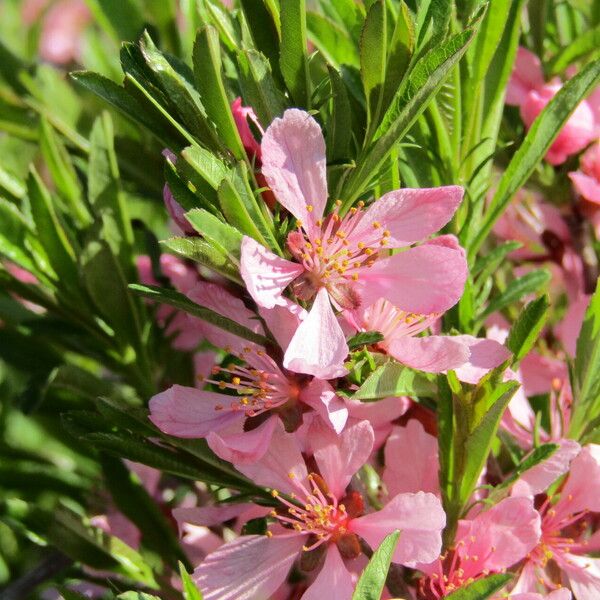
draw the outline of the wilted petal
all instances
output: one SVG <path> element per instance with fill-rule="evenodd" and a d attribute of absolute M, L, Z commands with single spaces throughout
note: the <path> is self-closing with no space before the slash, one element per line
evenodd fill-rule
<path fill-rule="evenodd" d="M 441 534 L 446 522 L 446 517 L 439 499 L 431 493 L 420 492 L 415 494 L 407 493 L 397 495 L 380 511 L 363 516 L 351 521 L 350 527 L 353 532 L 364 538 L 372 548 L 377 548 L 386 536 L 396 530 L 400 530 L 400 539 L 392 561 L 412 568 L 420 563 L 425 564 L 430 563 L 438 557 L 440 552 L 442 543 Z"/>
<path fill-rule="evenodd" d="M 313 306 L 305 319 L 301 323 L 291 341 L 285 353 L 283 364 L 285 368 L 298 373 L 310 374 L 323 379 L 330 379 L 344 375 L 348 372 L 343 365 L 348 353 L 348 347 L 342 330 L 331 306 L 326 289 L 322 288 L 316 295 Z"/>
<path fill-rule="evenodd" d="M 240 272 L 248 291 L 257 304 L 266 308 L 271 308 L 277 305 L 284 305 L 284 300 L 281 295 L 284 289 L 305 270 L 298 264 L 284 259 L 271 252 L 252 238 L 245 236 L 242 241 L 241 248 L 241 263 Z"/>
<path fill-rule="evenodd" d="M 322 217 L 327 198 L 326 165 L 325 143 L 320 126 L 307 112 L 297 109 L 287 109 L 282 117 L 274 120 L 264 134 L 261 145 L 262 157 L 262 172 L 280 204 L 301 221 L 310 233 L 316 220 Z M 306 207 L 309 205 L 313 207 L 312 211 Z"/>
<path fill-rule="evenodd" d="M 285 580 L 292 565 L 304 543 L 304 536 L 291 534 L 269 538 L 265 536 L 243 536 L 225 545 L 207 556 L 203 563 L 194 572 L 194 580 L 202 592 L 205 600 L 255 600 L 259 598 L 269 598 Z"/>
<path fill-rule="evenodd" d="M 313 582 L 302 596 L 301 600 L 351 600 L 354 587 L 352 581 L 352 576 L 345 566 L 344 562 L 336 546 L 332 543 L 327 550 L 325 561 L 319 573 Z"/>
<path fill-rule="evenodd" d="M 151 398 L 149 404 L 150 413 L 149 418 L 160 430 L 169 435 L 185 438 L 200 438 L 205 437 L 212 431 L 217 431 L 244 417 L 243 413 L 226 410 L 228 396 L 221 394 L 178 385 L 175 385 Z"/>
<path fill-rule="evenodd" d="M 410 189 L 404 188 L 390 192 L 384 195 L 370 206 L 354 232 L 352 237 L 359 237 L 363 233 L 370 232 L 374 222 L 380 223 L 382 227 L 390 232 L 389 245 L 393 247 L 399 247 L 423 240 L 440 229 L 449 222 L 461 202 L 464 191 L 461 186 L 445 186 L 434 188 Z"/>

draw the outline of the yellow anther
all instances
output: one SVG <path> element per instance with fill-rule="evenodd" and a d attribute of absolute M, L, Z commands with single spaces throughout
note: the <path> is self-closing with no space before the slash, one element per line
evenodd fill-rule
<path fill-rule="evenodd" d="M 335 205 L 338 207 L 342 205 L 342 200 L 339 199 L 335 201 Z"/>
<path fill-rule="evenodd" d="M 248 405 L 249 403 L 250 402 L 248 397 L 242 397 L 240 401 L 243 405 Z"/>
<path fill-rule="evenodd" d="M 384 230 L 383 235 L 385 237 L 389 237 L 391 236 L 391 232 L 388 230 Z"/>
<path fill-rule="evenodd" d="M 359 277 L 359 274 L 358 273 L 354 273 L 352 276 L 352 278 L 354 281 L 358 281 Z"/>
<path fill-rule="evenodd" d="M 346 233 L 343 231 L 338 231 L 336 234 L 337 237 L 341 239 L 344 239 L 346 237 Z"/>
<path fill-rule="evenodd" d="M 320 227 L 323 225 L 323 221 L 322 219 L 318 219 L 316 222 L 316 224 L 319 228 Z"/>
<path fill-rule="evenodd" d="M 293 480 L 294 478 L 295 480 L 296 476 L 293 472 L 289 472 L 288 474 L 288 478 Z"/>
<path fill-rule="evenodd" d="M 357 213 L 358 209 L 356 207 L 352 207 L 350 210 L 351 214 L 353 214 L 353 215 Z"/>
<path fill-rule="evenodd" d="M 379 221 L 374 221 L 372 225 L 374 229 L 380 229 L 381 227 L 381 223 L 377 222 Z"/>
<path fill-rule="evenodd" d="M 276 498 L 280 495 L 279 494 L 278 490 L 274 489 L 270 491 L 272 492 L 271 493 L 272 497 Z"/>
<path fill-rule="evenodd" d="M 225 389 L 226 387 L 226 382 L 222 381 L 220 381 L 218 385 L 219 388 L 221 389 Z"/>
<path fill-rule="evenodd" d="M 272 538 L 273 535 L 271 531 L 266 531 L 265 534 L 268 538 Z"/>
<path fill-rule="evenodd" d="M 235 385 L 240 385 L 241 381 L 240 377 L 236 377 L 238 376 L 232 378 L 232 383 Z"/>
<path fill-rule="evenodd" d="M 362 250 L 363 249 L 364 249 L 366 245 L 365 243 L 361 241 L 362 242 L 358 242 L 357 247 Z"/>
<path fill-rule="evenodd" d="M 363 208 L 365 206 L 365 202 L 363 201 L 359 201 L 358 203 L 358 207 L 361 208 Z"/>
<path fill-rule="evenodd" d="M 309 213 L 313 211 L 314 210 L 314 206 L 312 204 L 308 204 L 306 208 Z"/>
<path fill-rule="evenodd" d="M 371 256 L 374 252 L 375 251 L 371 248 L 366 248 L 365 251 L 365 253 L 367 256 Z"/>

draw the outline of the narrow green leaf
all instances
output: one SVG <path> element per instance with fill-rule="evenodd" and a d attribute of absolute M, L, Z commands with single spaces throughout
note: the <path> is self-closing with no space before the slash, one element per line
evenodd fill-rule
<path fill-rule="evenodd" d="M 0 229 L 0 254 L 17 264 L 28 271 L 35 272 L 36 268 L 34 263 L 26 250 L 25 240 L 29 227 L 25 218 L 13 203 L 8 201 L 0 197 L 0 219 L 2 226 Z"/>
<path fill-rule="evenodd" d="M 378 548 L 374 553 L 361 575 L 352 596 L 352 600 L 378 600 L 381 598 L 394 552 L 401 534 L 400 530 L 387 535 Z"/>
<path fill-rule="evenodd" d="M 333 96 L 332 100 L 333 106 L 332 117 L 328 123 L 329 128 L 328 132 L 327 157 L 329 162 L 336 161 L 348 158 L 352 133 L 352 129 L 350 125 L 352 121 L 352 112 L 347 91 L 342 78 L 337 70 L 330 66 L 328 68 L 332 91 Z"/>
<path fill-rule="evenodd" d="M 310 39 L 323 55 L 329 64 L 338 69 L 343 64 L 359 67 L 360 63 L 356 45 L 348 32 L 337 23 L 331 19 L 318 13 L 308 11 L 307 17 L 307 26 Z"/>
<path fill-rule="evenodd" d="M 243 283 L 236 265 L 232 263 L 231 259 L 227 253 L 221 248 L 213 244 L 210 240 L 188 237 L 179 237 L 165 240 L 160 242 L 164 246 L 181 257 L 186 258 L 199 263 L 232 281 L 239 284 Z"/>
<path fill-rule="evenodd" d="M 473 278 L 477 277 L 483 280 L 485 280 L 496 271 L 498 267 L 510 253 L 522 247 L 522 243 L 515 241 L 509 241 L 498 245 L 485 254 L 479 257 L 472 269 L 472 274 Z"/>
<path fill-rule="evenodd" d="M 146 286 L 138 284 L 130 284 L 129 288 L 138 294 L 147 298 L 163 303 L 168 304 L 186 312 L 222 329 L 249 341 L 265 346 L 270 343 L 268 339 L 262 335 L 255 333 L 249 329 L 228 318 L 223 316 L 216 312 L 195 303 L 190 300 L 183 294 L 174 291 L 153 286 Z"/>
<path fill-rule="evenodd" d="M 132 0 L 87 0 L 87 3 L 91 10 L 97 22 L 119 43 L 125 40 L 133 41 L 141 34 L 144 24 L 144 16 L 140 8 L 140 4 Z"/>
<path fill-rule="evenodd" d="M 184 565 L 180 561 L 179 566 L 179 570 L 181 578 L 183 585 L 183 591 L 185 600 L 203 600 L 203 596 L 199 589 L 195 585 L 192 579 L 188 573 Z"/>
<path fill-rule="evenodd" d="M 55 133 L 53 128 L 45 118 L 40 118 L 40 146 L 45 162 L 49 169 L 53 180 L 60 195 L 67 201 L 79 223 L 84 226 L 91 224 L 91 216 L 82 199 L 83 195 L 82 187 L 70 157 L 64 145 Z"/>
<path fill-rule="evenodd" d="M 505 291 L 493 299 L 482 313 L 479 318 L 481 320 L 494 313 L 518 301 L 525 296 L 532 293 L 536 293 L 550 280 L 551 276 L 549 272 L 543 268 L 539 270 L 531 272 L 510 282 Z"/>
<path fill-rule="evenodd" d="M 215 124 L 219 135 L 223 140 L 228 148 L 238 160 L 246 160 L 246 154 L 233 118 L 223 82 L 221 53 L 218 33 L 212 26 L 206 26 L 199 31 L 193 48 L 193 61 L 196 83 L 201 95 L 202 101 L 209 117 Z"/>
<path fill-rule="evenodd" d="M 518 362 L 524 358 L 532 348 L 545 324 L 549 307 L 549 301 L 548 296 L 544 295 L 528 304 L 521 313 L 512 327 L 507 340 L 507 346 L 514 356 L 514 360 Z"/>
<path fill-rule="evenodd" d="M 560 50 L 550 62 L 548 69 L 551 74 L 558 74 L 578 60 L 593 52 L 597 52 L 600 47 L 600 25 L 596 27 L 586 30 L 568 45 Z"/>
<path fill-rule="evenodd" d="M 388 36 L 387 31 L 387 10 L 382 0 L 378 0 L 371 5 L 366 17 L 362 32 L 360 44 L 360 56 L 361 74 L 367 105 L 367 111 L 370 127 L 377 126 L 383 97 L 383 88 L 386 79 L 387 49 Z"/>
<path fill-rule="evenodd" d="M 384 336 L 380 332 L 374 331 L 367 332 L 362 332 L 357 334 L 349 339 L 347 343 L 350 350 L 352 350 L 361 346 L 370 345 L 377 343 L 383 340 Z"/>
<path fill-rule="evenodd" d="M 572 382 L 574 400 L 571 417 L 569 436 L 575 439 L 580 439 L 586 431 L 588 424 L 600 415 L 600 286 L 597 282 L 596 290 L 589 303 L 577 341 L 576 355 L 572 371 Z"/>
<path fill-rule="evenodd" d="M 353 398 L 363 401 L 370 401 L 393 396 L 414 396 L 435 397 L 437 389 L 435 381 L 423 372 L 412 370 L 394 361 L 389 361 L 377 369 L 354 394 Z"/>
<path fill-rule="evenodd" d="M 513 577 L 513 574 L 497 574 L 491 575 L 483 579 L 478 580 L 446 596 L 446 600 L 486 600 L 492 597 L 492 595 L 501 590 Z"/>
<path fill-rule="evenodd" d="M 238 52 L 237 57 L 239 72 L 239 83 L 246 101 L 255 111 L 261 124 L 266 128 L 275 118 L 283 114 L 285 107 L 285 100 L 272 74 L 270 64 L 264 55 L 254 50 L 243 50 Z"/>
<path fill-rule="evenodd" d="M 307 54 L 306 25 L 306 15 L 305 0 L 281 0 L 281 38 L 279 64 L 283 78 L 296 106 L 310 109 L 310 85 Z"/>
<path fill-rule="evenodd" d="M 268 9 L 265 0 L 241 0 L 241 5 L 249 27 L 250 32 L 257 50 L 267 58 L 278 80 L 280 80 L 279 61 L 279 34 L 277 26 L 273 18 L 272 14 Z"/>
<path fill-rule="evenodd" d="M 237 229 L 219 220 L 213 215 L 202 209 L 194 209 L 186 213 L 186 217 L 195 229 L 206 239 L 210 240 L 216 246 L 231 257 L 234 261 L 238 261 L 240 256 L 240 247 L 243 236 Z"/>
<path fill-rule="evenodd" d="M 526 136 L 522 144 L 512 158 L 500 180 L 495 194 L 489 206 L 483 222 L 468 249 L 471 257 L 475 255 L 487 237 L 494 224 L 502 214 L 518 189 L 524 185 L 536 166 L 543 158 L 576 107 L 598 83 L 600 79 L 600 59 L 586 66 L 563 86 L 538 116 Z"/>
<path fill-rule="evenodd" d="M 185 160 L 214 190 L 218 190 L 221 183 L 228 173 L 228 170 L 225 164 L 213 154 L 197 145 L 186 147 L 181 153 L 182 156 Z"/>

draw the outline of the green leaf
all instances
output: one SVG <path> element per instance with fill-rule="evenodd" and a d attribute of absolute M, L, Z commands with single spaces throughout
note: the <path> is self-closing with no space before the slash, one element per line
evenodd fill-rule
<path fill-rule="evenodd" d="M 125 40 L 131 41 L 136 39 L 142 32 L 144 24 L 144 16 L 140 8 L 139 3 L 134 0 L 86 0 L 97 22 L 107 31 L 112 35 L 115 41 L 119 43 Z"/>
<path fill-rule="evenodd" d="M 371 5 L 367 15 L 363 27 L 360 44 L 360 54 L 361 74 L 367 105 L 367 111 L 370 127 L 377 126 L 383 97 L 383 88 L 386 79 L 387 49 L 388 36 L 387 31 L 387 10 L 382 0 L 378 0 Z"/>
<path fill-rule="evenodd" d="M 25 239 L 29 226 L 25 218 L 13 203 L 0 197 L 0 221 L 2 225 L 0 228 L 0 254 L 27 270 L 32 272 L 36 271 L 35 265 L 28 254 L 25 249 Z"/>
<path fill-rule="evenodd" d="M 328 123 L 329 129 L 328 128 L 327 158 L 329 162 L 332 162 L 348 158 L 352 136 L 352 129 L 350 125 L 352 121 L 352 111 L 347 91 L 340 73 L 330 66 L 328 68 L 333 98 L 332 99 L 333 107 L 332 116 Z"/>
<path fill-rule="evenodd" d="M 33 218 L 36 228 L 38 239 L 46 253 L 49 261 L 64 288 L 78 294 L 79 282 L 76 260 L 76 251 L 56 211 L 50 195 L 34 167 L 31 167 L 27 183 L 28 194 Z"/>
<path fill-rule="evenodd" d="M 296 106 L 310 109 L 310 84 L 307 54 L 306 31 L 306 15 L 305 0 L 283 0 L 280 16 L 281 20 L 281 37 L 279 63 L 282 75 L 287 87 Z"/>
<path fill-rule="evenodd" d="M 565 83 L 555 96 L 538 116 L 529 130 L 523 142 L 510 161 L 499 182 L 494 196 L 488 208 L 482 224 L 478 229 L 476 236 L 469 245 L 469 255 L 473 257 L 486 239 L 494 224 L 506 209 L 517 190 L 524 185 L 536 166 L 543 158 L 576 107 L 598 83 L 600 79 L 600 59 L 586 66 L 574 77 Z"/>
<path fill-rule="evenodd" d="M 378 549 L 374 552 L 368 564 L 362 573 L 356 585 L 355 591 L 352 596 L 352 600 L 379 600 L 384 589 L 392 558 L 401 534 L 401 531 L 395 531 L 387 536 L 382 542 Z"/>
<path fill-rule="evenodd" d="M 239 284 L 243 283 L 237 267 L 232 262 L 228 254 L 223 249 L 218 246 L 214 245 L 212 241 L 191 237 L 179 237 L 161 241 L 161 244 L 173 252 L 182 257 L 197 262 L 232 281 Z"/>
<path fill-rule="evenodd" d="M 600 45 L 600 25 L 590 29 L 586 30 L 568 45 L 560 50 L 549 63 L 548 68 L 549 72 L 554 75 L 559 73 L 578 60 L 593 52 L 597 52 Z"/>
<path fill-rule="evenodd" d="M 183 592 L 185 600 L 203 600 L 203 595 L 195 585 L 192 579 L 185 568 L 185 567 L 180 561 L 179 566 L 179 570 L 181 578 L 183 585 Z"/>
<path fill-rule="evenodd" d="M 185 160 L 214 190 L 218 190 L 222 182 L 227 175 L 229 171 L 225 164 L 212 153 L 199 146 L 195 145 L 186 148 L 180 153 Z"/>
<path fill-rule="evenodd" d="M 82 187 L 68 152 L 50 124 L 45 118 L 40 118 L 40 147 L 46 164 L 59 193 L 68 203 L 72 210 L 73 214 L 78 220 L 81 226 L 85 227 L 91 223 L 91 216 L 82 199 L 83 195 Z"/>
<path fill-rule="evenodd" d="M 572 372 L 572 384 L 574 400 L 569 431 L 569 437 L 580 439 L 586 431 L 590 423 L 600 415 L 600 286 L 597 282 L 596 289 L 589 303 L 577 341 L 576 354 Z"/>
<path fill-rule="evenodd" d="M 410 369 L 394 361 L 389 361 L 377 369 L 354 394 L 352 398 L 364 401 L 370 401 L 393 396 L 414 396 L 435 397 L 437 389 L 435 382 L 425 373 Z"/>
<path fill-rule="evenodd" d="M 550 273 L 544 269 L 530 272 L 523 276 L 515 279 L 509 283 L 505 291 L 495 297 L 481 314 L 479 318 L 483 320 L 488 316 L 518 301 L 525 296 L 529 294 L 538 292 L 551 278 Z"/>
<path fill-rule="evenodd" d="M 255 333 L 249 329 L 228 318 L 223 316 L 216 312 L 195 303 L 188 299 L 185 295 L 175 291 L 152 286 L 146 286 L 138 284 L 130 284 L 129 288 L 138 294 L 152 300 L 171 305 L 178 309 L 186 312 L 222 329 L 249 341 L 265 346 L 270 343 L 268 339 L 262 335 Z"/>
<path fill-rule="evenodd" d="M 350 350 L 352 350 L 361 346 L 370 345 L 377 343 L 383 340 L 384 336 L 380 332 L 374 331 L 367 332 L 361 332 L 355 335 L 349 339 L 347 343 Z"/>
<path fill-rule="evenodd" d="M 503 262 L 510 253 L 522 247 L 522 243 L 515 241 L 509 241 L 497 245 L 488 252 L 478 258 L 473 267 L 471 272 L 474 279 L 476 277 L 483 281 L 487 280 L 497 269 Z"/>
<path fill-rule="evenodd" d="M 209 117 L 215 124 L 219 135 L 225 143 L 227 147 L 238 160 L 246 160 L 246 154 L 232 114 L 223 83 L 222 64 L 218 33 L 213 27 L 207 26 L 198 32 L 194 46 L 193 53 L 194 72 L 197 86 L 200 92 L 203 103 Z"/>
<path fill-rule="evenodd" d="M 119 594 L 116 598 L 119 600 L 162 600 L 157 596 L 151 595 L 146 593 L 132 590 L 133 591 L 129 591 Z"/>
<path fill-rule="evenodd" d="M 265 56 L 254 50 L 243 50 L 238 52 L 237 57 L 239 72 L 239 83 L 245 100 L 254 110 L 263 126 L 267 127 L 275 118 L 281 116 L 285 109 L 285 100 L 271 72 L 271 67 Z"/>
<path fill-rule="evenodd" d="M 545 324 L 549 307 L 549 301 L 548 296 L 544 295 L 528 304 L 521 313 L 512 327 L 506 344 L 509 349 L 513 354 L 516 362 L 522 360 L 529 352 L 532 348 Z"/>
<path fill-rule="evenodd" d="M 310 39 L 323 55 L 329 64 L 338 69 L 343 63 L 357 68 L 360 64 L 360 60 L 357 52 L 356 44 L 347 31 L 337 23 L 331 19 L 320 14 L 309 11 L 307 15 L 307 26 Z"/>
<path fill-rule="evenodd" d="M 240 255 L 240 248 L 243 236 L 237 229 L 219 220 L 215 216 L 203 209 L 194 209 L 186 213 L 186 218 L 190 223 L 205 239 L 209 240 L 218 248 L 229 256 L 237 265 Z"/>
<path fill-rule="evenodd" d="M 358 161 L 357 166 L 351 173 L 340 195 L 345 199 L 345 207 L 350 206 L 368 186 L 389 155 L 393 148 L 409 130 L 419 115 L 423 112 L 453 68 L 464 54 L 475 34 L 477 25 L 477 23 L 435 48 L 419 60 L 409 75 L 407 85 L 401 87 L 394 97 L 376 133 L 376 141 Z"/>
<path fill-rule="evenodd" d="M 102 237 L 108 242 L 114 254 L 119 256 L 122 267 L 128 272 L 131 265 L 131 247 L 133 243 L 133 233 L 121 187 L 119 171 L 114 145 L 114 137 L 112 120 L 107 112 L 103 112 L 95 121 L 90 136 L 90 148 L 88 178 L 88 201 L 97 215 L 102 217 Z"/>
<path fill-rule="evenodd" d="M 446 596 L 446 600 L 486 600 L 499 591 L 512 579 L 513 574 L 495 574 L 476 581 Z"/>

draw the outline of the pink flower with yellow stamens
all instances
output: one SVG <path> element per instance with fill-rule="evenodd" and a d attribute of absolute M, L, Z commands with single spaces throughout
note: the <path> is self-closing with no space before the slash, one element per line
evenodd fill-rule
<path fill-rule="evenodd" d="M 387 193 L 368 207 L 362 202 L 344 214 L 339 200 L 330 214 L 325 214 L 327 199 L 325 143 L 320 127 L 308 113 L 292 108 L 269 126 L 262 139 L 262 173 L 280 204 L 298 220 L 297 229 L 288 235 L 287 246 L 294 262 L 277 256 L 247 236 L 243 239 L 241 251 L 241 274 L 252 297 L 261 306 L 269 308 L 286 303 L 282 293 L 289 285 L 294 295 L 304 301 L 314 301 L 310 313 L 300 326 L 286 350 L 283 364 L 287 369 L 330 378 L 344 374 L 343 362 L 348 350 L 343 332 L 333 311 L 368 306 L 383 297 L 401 310 L 422 315 L 443 312 L 455 304 L 462 293 L 467 274 L 467 265 L 464 252 L 452 236 L 416 245 L 448 223 L 461 201 L 464 190 L 458 186 L 423 189 L 402 189 Z M 390 249 L 403 249 L 391 255 Z"/>

